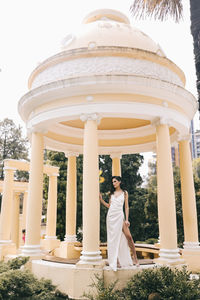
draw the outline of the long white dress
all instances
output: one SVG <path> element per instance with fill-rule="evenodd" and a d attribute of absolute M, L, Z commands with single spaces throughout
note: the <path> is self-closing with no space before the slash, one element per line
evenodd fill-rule
<path fill-rule="evenodd" d="M 118 196 L 117 197 L 113 195 L 111 197 L 110 206 L 107 215 L 107 241 L 108 259 L 109 265 L 115 272 L 117 269 L 117 258 L 121 267 L 125 267 L 132 266 L 133 264 L 131 257 L 130 250 L 127 240 L 122 230 L 124 219 L 123 207 L 124 203 L 124 193 L 123 193 Z"/>

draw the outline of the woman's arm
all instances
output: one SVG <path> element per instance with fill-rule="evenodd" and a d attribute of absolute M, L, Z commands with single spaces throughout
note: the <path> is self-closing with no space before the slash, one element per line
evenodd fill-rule
<path fill-rule="evenodd" d="M 102 197 L 101 192 L 99 195 L 99 199 L 102 204 L 106 207 L 109 208 L 110 207 L 110 203 L 105 202 Z"/>
<path fill-rule="evenodd" d="M 128 196 L 128 192 L 126 191 L 124 192 L 125 198 L 125 224 L 129 227 L 130 226 L 130 222 L 128 221 L 129 217 L 129 211 Z"/>

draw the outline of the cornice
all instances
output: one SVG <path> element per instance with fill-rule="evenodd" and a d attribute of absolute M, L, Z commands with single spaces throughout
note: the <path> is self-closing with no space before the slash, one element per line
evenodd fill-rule
<path fill-rule="evenodd" d="M 163 107 L 152 104 L 142 103 L 127 103 L 95 103 L 90 106 L 84 105 L 78 105 L 64 108 L 62 107 L 55 110 L 43 112 L 32 118 L 27 124 L 27 128 L 36 127 L 44 127 L 48 128 L 49 132 L 51 131 L 51 123 L 53 126 L 56 122 L 60 122 L 75 119 L 73 120 L 79 119 L 80 114 L 94 114 L 98 111 L 102 118 L 104 117 L 135 118 L 140 118 L 144 120 L 165 119 L 170 120 L 170 125 L 175 128 L 180 132 L 184 132 L 189 129 L 190 125 L 190 119 L 186 116 L 172 109 L 167 108 L 163 109 Z M 72 133 L 75 132 L 76 137 L 82 131 L 75 130 L 73 129 L 68 131 Z M 110 137 L 110 132 L 103 131 L 104 136 L 107 135 L 108 140 Z M 123 136 L 123 133 L 127 131 L 123 131 L 118 133 Z M 133 131 L 137 132 L 137 128 Z M 150 131 L 150 127 L 145 127 L 148 128 Z M 52 128 L 56 129 L 56 126 Z M 138 130 L 142 134 L 139 128 Z M 67 129 L 66 132 L 67 135 Z"/>
<path fill-rule="evenodd" d="M 180 106 L 185 112 L 185 113 L 190 115 L 191 120 L 197 110 L 197 101 L 191 93 L 179 86 L 171 84 L 168 82 L 141 76 L 132 76 L 128 75 L 118 76 L 112 75 L 110 76 L 96 76 L 75 78 L 68 80 L 62 80 L 50 83 L 30 91 L 21 98 L 18 104 L 18 111 L 24 121 L 26 122 L 32 112 L 34 115 L 34 110 L 41 105 L 58 99 L 82 95 L 102 94 L 102 90 L 105 95 L 111 93 L 132 94 L 136 94 L 163 99 L 163 101 L 168 101 Z"/>

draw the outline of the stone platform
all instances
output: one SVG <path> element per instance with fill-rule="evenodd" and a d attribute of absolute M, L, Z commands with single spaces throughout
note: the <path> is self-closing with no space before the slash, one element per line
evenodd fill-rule
<path fill-rule="evenodd" d="M 135 274 L 141 270 L 147 268 L 151 268 L 155 266 L 152 260 L 140 260 L 140 266 L 139 268 L 135 266 L 124 268 L 119 268 L 115 273 L 109 266 L 77 265 L 78 260 L 75 259 L 71 260 L 61 258 L 57 258 L 52 256 L 47 256 L 41 260 L 32 260 L 32 272 L 39 278 L 45 277 L 44 278 L 52 280 L 52 283 L 57 286 L 60 290 L 68 295 L 72 299 L 84 299 L 83 296 L 84 292 L 86 293 L 91 292 L 91 285 L 96 279 L 95 275 L 97 275 L 104 278 L 105 285 L 108 285 L 112 282 L 118 280 L 116 287 L 120 289 L 124 287 L 129 279 Z"/>

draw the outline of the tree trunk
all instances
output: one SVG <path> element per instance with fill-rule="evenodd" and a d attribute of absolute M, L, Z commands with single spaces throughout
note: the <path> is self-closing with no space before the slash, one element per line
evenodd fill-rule
<path fill-rule="evenodd" d="M 196 83 L 198 95 L 198 100 L 200 105 L 200 0 L 190 0 L 190 5 L 191 25 L 191 33 L 193 37 L 194 58 L 195 62 L 196 72 L 197 79 Z"/>

